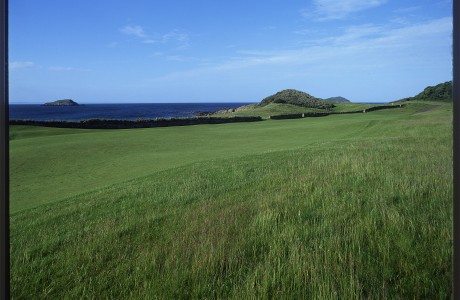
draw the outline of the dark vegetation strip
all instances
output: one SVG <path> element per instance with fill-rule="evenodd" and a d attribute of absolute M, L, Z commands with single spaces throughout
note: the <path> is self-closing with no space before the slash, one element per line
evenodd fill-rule
<path fill-rule="evenodd" d="M 120 129 L 143 128 L 159 127 L 180 126 L 207 124 L 217 124 L 243 122 L 255 122 L 264 120 L 259 116 L 248 116 L 246 117 L 205 117 L 183 118 L 155 119 L 122 120 L 108 119 L 92 119 L 77 121 L 71 121 L 49 120 L 45 121 L 31 120 L 10 120 L 8 124 L 13 125 L 43 126 L 48 127 L 69 128 L 92 129 Z M 310 112 L 299 114 L 291 114 L 270 116 L 269 119 L 291 119 L 309 117 L 318 117 L 327 116 L 333 114 L 346 114 L 367 112 L 384 109 L 400 108 L 404 105 L 388 105 L 386 106 L 378 106 L 367 108 L 364 110 L 345 112 L 322 112 L 320 113 Z"/>
<path fill-rule="evenodd" d="M 271 119 L 292 119 L 308 117 L 320 117 L 329 115 L 332 113 L 302 113 L 300 114 L 294 114 L 278 115 L 268 117 Z"/>
<path fill-rule="evenodd" d="M 362 112 L 367 112 L 379 110 L 386 109 L 402 108 L 405 105 L 401 104 L 397 104 L 399 105 L 388 105 L 376 106 L 364 109 Z M 360 112 L 362 111 L 358 111 L 356 112 Z"/>
<path fill-rule="evenodd" d="M 269 119 L 292 119 L 308 117 L 321 117 L 336 114 L 345 114 L 364 113 L 377 110 L 388 109 L 401 108 L 405 105 L 400 104 L 398 105 L 394 105 L 376 106 L 367 108 L 363 110 L 350 111 L 346 112 L 322 112 L 320 113 L 312 112 L 297 114 L 290 114 L 282 115 L 270 116 Z"/>
<path fill-rule="evenodd" d="M 55 120 L 47 121 L 25 120 L 10 120 L 9 125 L 18 125 L 41 126 L 49 127 L 70 128 L 95 129 L 119 129 L 142 128 L 178 126 L 205 124 L 216 124 L 240 122 L 254 122 L 264 120 L 260 117 L 242 117 L 220 118 L 199 117 L 195 118 L 182 118 L 160 119 L 149 119 L 127 120 L 97 119 L 82 120 L 78 122 L 62 121 L 53 121 Z"/>

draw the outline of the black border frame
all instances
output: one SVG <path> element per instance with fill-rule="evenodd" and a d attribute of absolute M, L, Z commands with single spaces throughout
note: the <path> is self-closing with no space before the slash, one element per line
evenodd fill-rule
<path fill-rule="evenodd" d="M 0 235 L 0 298 L 5 299 L 10 299 L 10 292 L 9 257 L 9 184 L 9 129 L 8 125 L 9 115 L 9 99 L 8 62 L 8 0 L 0 0 L 0 63 L 1 65 L 0 80 L 0 155 L 0 226 L 1 230 Z"/>
<path fill-rule="evenodd" d="M 452 93 L 453 101 L 453 217 L 453 266 L 452 264 L 453 270 L 453 299 L 460 299 L 460 290 L 459 286 L 460 278 L 460 257 L 458 253 L 460 250 L 460 181 L 460 158 L 458 154 L 460 150 L 460 86 L 459 63 L 460 43 L 459 39 L 460 25 L 460 5 L 459 0 L 453 0 L 453 46 L 452 50 L 453 60 L 453 89 Z"/>

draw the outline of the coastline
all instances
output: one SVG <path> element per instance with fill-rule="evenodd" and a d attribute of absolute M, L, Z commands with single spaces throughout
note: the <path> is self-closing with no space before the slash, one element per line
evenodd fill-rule
<path fill-rule="evenodd" d="M 134 103 L 90 104 L 84 103 L 77 106 L 47 106 L 40 104 L 9 104 L 10 116 L 10 120 L 27 120 L 44 121 L 49 120 L 78 121 L 90 119 L 114 119 L 129 120 L 144 119 L 167 118 L 176 118 L 204 116 L 214 113 L 219 110 L 240 107 L 250 103 L 246 103 L 235 102 L 231 103 Z"/>

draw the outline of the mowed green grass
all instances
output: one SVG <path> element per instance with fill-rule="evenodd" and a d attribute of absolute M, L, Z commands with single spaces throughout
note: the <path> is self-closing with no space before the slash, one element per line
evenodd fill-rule
<path fill-rule="evenodd" d="M 106 131 L 51 129 L 20 127 L 12 128 L 11 153 L 11 290 L 14 298 L 84 298 L 143 299 L 226 298 L 241 299 L 358 298 L 443 299 L 451 297 L 452 217 L 452 158 L 451 103 L 422 113 L 417 112 L 427 104 L 415 103 L 402 109 L 343 116 L 235 124 Z"/>
<path fill-rule="evenodd" d="M 372 115 L 360 114 L 344 116 L 331 116 L 298 120 L 268 121 L 256 123 L 248 123 L 123 130 L 95 130 L 16 126 L 12 126 L 10 133 L 10 164 L 11 212 L 17 211 L 56 201 L 113 184 L 148 175 L 158 171 L 209 159 L 227 158 L 267 152 L 293 149 L 316 143 L 333 139 L 362 138 L 364 134 L 375 134 L 382 130 L 396 130 L 386 122 L 393 119 L 397 120 L 416 111 L 415 107 L 411 109 L 396 111 L 391 114 L 372 113 Z"/>

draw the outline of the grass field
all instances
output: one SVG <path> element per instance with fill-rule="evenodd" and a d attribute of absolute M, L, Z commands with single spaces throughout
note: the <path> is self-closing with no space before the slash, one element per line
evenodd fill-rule
<path fill-rule="evenodd" d="M 310 112 L 329 112 L 328 110 L 315 108 L 308 108 L 289 104 L 271 103 L 261 107 L 254 104 L 244 106 L 237 109 L 233 112 L 228 112 L 219 114 L 215 114 L 212 116 L 223 117 L 235 117 L 260 116 L 266 118 L 270 116 L 278 115 L 291 114 L 298 114 Z M 379 106 L 379 104 L 372 104 L 350 103 L 334 103 L 335 107 L 330 112 L 342 112 L 357 111 L 374 106 Z"/>
<path fill-rule="evenodd" d="M 361 299 L 446 299 L 452 296 L 452 155 L 451 104 L 445 103 L 430 110 L 420 112 L 431 103 L 414 102 L 401 109 L 358 114 L 287 120 L 268 120 L 264 122 L 125 130 L 84 130 L 12 126 L 10 135 L 11 195 L 11 287 L 14 299 L 110 298 L 115 299 L 227 299 Z"/>

